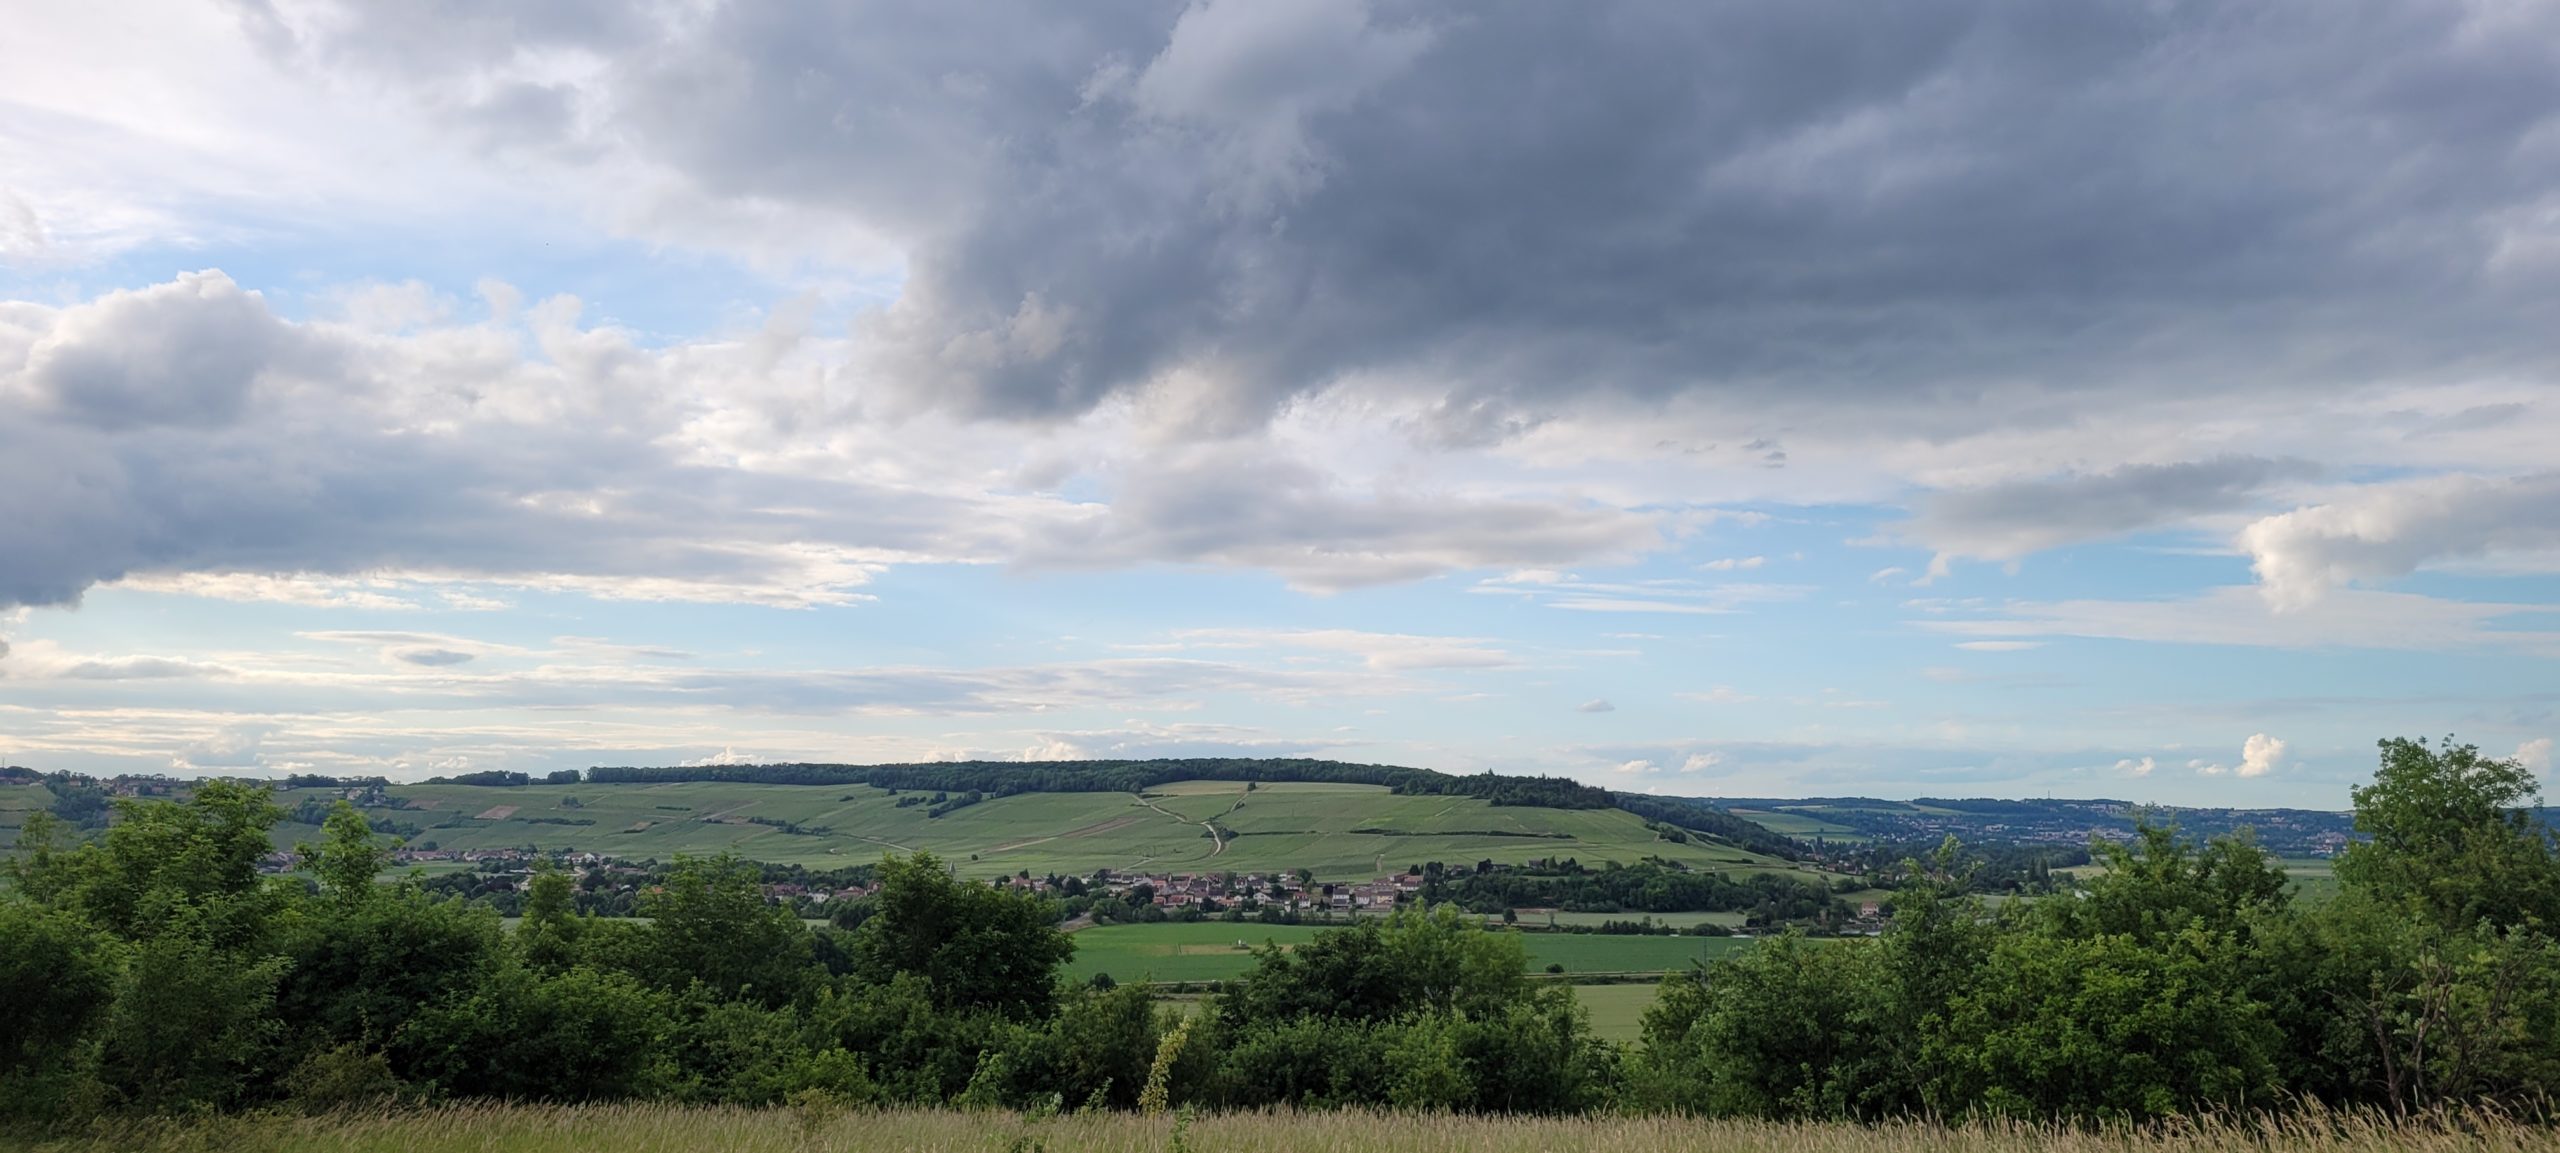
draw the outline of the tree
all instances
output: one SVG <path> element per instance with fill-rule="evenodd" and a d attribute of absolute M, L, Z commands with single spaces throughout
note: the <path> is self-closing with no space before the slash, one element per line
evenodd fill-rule
<path fill-rule="evenodd" d="M 769 902 L 763 894 L 760 868 L 727 853 L 710 859 L 680 857 L 668 871 L 660 891 L 645 899 L 642 910 L 653 919 L 646 943 L 650 950 L 635 969 L 659 988 L 677 992 L 696 980 L 723 998 L 747 997 L 771 1006 L 789 1003 L 808 991 L 814 977 L 812 948 L 807 927 L 788 909 Z"/>
<path fill-rule="evenodd" d="M 2530 810 L 2540 794 L 2530 771 L 2517 761 L 2482 758 L 2476 746 L 2458 743 L 2449 735 L 2441 746 L 2399 738 L 2380 741 L 2381 765 L 2372 784 L 2352 790 L 2357 829 L 2371 840 L 2349 846 L 2334 866 L 2341 885 L 2405 906 L 2446 932 L 2461 933 L 2480 923 L 2502 930 L 2529 924 L 2560 928 L 2560 861 L 2556 861 L 2550 832 Z"/>
<path fill-rule="evenodd" d="M 1055 1002 L 1055 970 L 1073 954 L 1074 942 L 1057 929 L 1054 905 L 1040 896 L 952 878 L 932 854 L 918 853 L 909 858 L 885 857 L 879 865 L 873 915 L 856 929 L 849 949 L 855 975 L 884 985 L 901 972 L 922 976 L 937 1008 L 990 1008 L 1020 1020 L 1047 1016 Z"/>
<path fill-rule="evenodd" d="M 327 897 L 342 909 L 358 907 L 375 895 L 375 881 L 390 859 L 390 851 L 378 845 L 363 815 L 350 803 L 342 799 L 335 804 L 322 825 L 323 839 L 319 845 L 299 845 L 298 854 L 304 867 L 315 873 Z"/>

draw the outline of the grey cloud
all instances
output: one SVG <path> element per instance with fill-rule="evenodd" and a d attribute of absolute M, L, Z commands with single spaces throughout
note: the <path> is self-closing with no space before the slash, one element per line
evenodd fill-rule
<path fill-rule="evenodd" d="M 713 197 L 794 203 L 905 237 L 912 263 L 903 298 L 873 325 L 886 381 L 920 403 L 1007 417 L 1058 418 L 1172 379 L 1212 382 L 1199 416 L 1232 425 L 1356 374 L 1417 375 L 1455 392 L 1458 438 L 1488 436 L 1570 394 L 1717 390 L 1777 405 L 1846 398 L 1913 406 L 1955 430 L 1995 386 L 2023 384 L 2085 399 L 2553 368 L 2560 343 L 2547 317 L 2560 285 L 2535 208 L 2560 176 L 2560 152 L 2545 146 L 2560 106 L 2560 10 L 2382 0 L 2245 11 L 2127 1 L 2063 6 L 1944 0 L 1902 4 L 1488 6 L 1430 2 L 1276 5 L 724 5 L 645 34 L 628 14 L 559 20 L 542 34 L 605 53 L 584 118 L 522 113 L 566 151 L 616 140 Z M 452 33 L 423 21 L 396 38 L 347 16 L 338 43 L 396 44 L 388 71 L 450 87 L 509 72 L 520 49 L 487 31 L 502 6 L 471 5 Z"/>
<path fill-rule="evenodd" d="M 2108 471 L 2011 482 L 1930 494 L 1904 532 L 1911 538 L 1942 553 L 2005 560 L 2062 545 L 2111 537 L 2175 524 L 2199 515 L 2245 507 L 2272 484 L 2315 476 L 2317 468 L 2307 462 L 2225 454 L 2208 460 L 2161 465 L 2129 464 Z"/>
<path fill-rule="evenodd" d="M 1594 699 L 1577 706 L 1576 711 L 1592 714 L 1613 712 L 1617 706 L 1604 699 Z"/>
<path fill-rule="evenodd" d="M 427 647 L 395 648 L 389 653 L 393 658 L 405 663 L 429 667 L 450 667 L 468 663 L 476 659 L 476 654 L 457 650 Z"/>
<path fill-rule="evenodd" d="M 28 353 L 23 379 L 39 401 L 81 423 L 112 430 L 158 425 L 209 426 L 230 423 L 241 414 L 261 373 L 290 366 L 296 340 L 253 293 L 245 292 L 220 273 L 187 273 L 172 282 L 107 297 L 66 311 Z"/>
<path fill-rule="evenodd" d="M 61 678 L 76 680 L 147 680 L 217 676 L 230 672 L 222 666 L 172 658 L 139 656 L 82 660 L 63 668 L 58 674 Z"/>
<path fill-rule="evenodd" d="M 1652 519 L 1619 509 L 1563 501 L 1468 498 L 1438 493 L 1348 493 L 1305 464 L 1237 449 L 1122 475 L 1109 507 L 1084 520 L 1047 525 L 1026 547 L 1026 564 L 1054 567 L 1099 567 L 1163 561 L 1260 567 L 1278 573 L 1300 588 L 1328 591 L 1423 577 L 1452 569 L 1562 564 L 1595 557 L 1635 555 L 1659 542 Z"/>

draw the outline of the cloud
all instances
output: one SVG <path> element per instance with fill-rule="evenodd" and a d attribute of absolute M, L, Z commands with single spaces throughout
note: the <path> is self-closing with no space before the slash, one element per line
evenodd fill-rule
<path fill-rule="evenodd" d="M 2234 388 L 2327 390 L 2343 371 L 2413 379 L 2444 371 L 2530 374 L 2555 353 L 2540 304 L 2554 276 L 2548 151 L 2550 12 L 2375 0 L 2345 25 L 2308 10 L 2244 22 L 2123 0 L 2055 14 L 1972 0 L 1904 7 L 1882 21 L 1825 5 L 1646 8 L 1599 22 L 1556 9 L 1330 2 L 1290 5 L 686 8 L 421 21 L 360 4 L 297 5 L 263 28 L 293 59 L 374 82 L 423 116 L 610 206 L 648 239 L 764 252 L 878 236 L 906 254 L 906 287 L 867 327 L 874 374 L 919 407 L 1048 422 L 1175 391 L 1210 424 L 1249 424 L 1345 381 L 1415 376 L 1477 429 L 1516 429 L 1577 395 L 1700 392 L 1772 403 L 1858 401 L 1980 415 L 2018 381 L 2042 396 L 2006 419 L 2066 422 L 2106 390 L 2210 397 Z"/>
<path fill-rule="evenodd" d="M 1617 707 L 1607 700 L 1595 698 L 1576 707 L 1576 711 L 1593 714 L 1613 712 Z"/>
<path fill-rule="evenodd" d="M 1663 541 L 1657 514 L 1541 492 L 1451 491 L 1389 478 L 1345 479 L 1273 444 L 1245 451 L 1151 444 L 1108 417 L 1025 441 L 927 416 L 894 423 L 807 407 L 843 366 L 843 349 L 790 336 L 643 348 L 630 332 L 580 325 L 576 300 L 542 301 L 513 318 L 379 334 L 321 321 L 287 322 L 218 271 L 63 309 L 10 304 L 0 328 L 0 604 L 69 604 L 103 581 L 156 592 L 366 609 L 449 607 L 460 583 L 640 600 L 728 601 L 796 607 L 861 603 L 861 588 L 894 563 L 964 563 L 1083 569 L 1167 563 L 1268 569 L 1304 590 L 1331 591 L 1479 569 L 1634 559 Z M 1095 457 L 1106 502 L 1011 490 L 1004 479 L 1058 440 Z"/>
<path fill-rule="evenodd" d="M 2448 476 L 2358 488 L 2333 501 L 2256 520 L 2239 533 L 2238 544 L 2249 556 L 2269 602 L 2285 610 L 2303 609 L 2349 583 L 2386 581 L 2430 566 L 2472 559 L 2524 558 L 2535 571 L 2560 571 L 2560 471 L 2507 478 Z"/>
<path fill-rule="evenodd" d="M 2286 758 L 2287 742 L 2259 733 L 2249 737 L 2244 744 L 2241 763 L 2235 771 L 2236 775 L 2244 778 L 2262 776 L 2276 768 Z"/>
<path fill-rule="evenodd" d="M 2160 643 L 2305 649 L 2350 648 L 2416 651 L 2509 649 L 2531 653 L 2560 654 L 2560 630 L 2532 627 L 2532 622 L 2560 611 L 2545 605 L 2457 601 L 2400 593 L 2342 589 L 2313 604 L 2290 611 L 2276 611 L 2252 588 L 2228 585 L 2188 597 L 2154 600 L 2011 601 L 1977 610 L 1985 615 L 1960 619 L 1938 617 L 1910 622 L 1914 627 L 1943 634 L 2011 638 L 2074 636 Z"/>
<path fill-rule="evenodd" d="M 1741 558 L 1727 557 L 1707 562 L 1698 567 L 1708 571 L 1745 571 L 1760 568 L 1766 563 L 1766 557 L 1755 555 Z"/>
<path fill-rule="evenodd" d="M 1962 650 L 1978 652 L 2010 652 L 2031 650 L 2042 647 L 2043 641 L 1974 641 L 1958 642 L 1954 647 Z"/>
<path fill-rule="evenodd" d="M 2529 770 L 2540 773 L 2550 773 L 2554 764 L 2554 742 L 2552 738 L 2545 737 L 2522 742 L 2512 757 Z"/>
<path fill-rule="evenodd" d="M 107 681 L 180 679 L 222 676 L 232 671 L 223 666 L 182 659 L 147 656 L 130 656 L 79 660 L 57 670 L 53 674 L 65 679 Z"/>
<path fill-rule="evenodd" d="M 2201 776 L 2231 775 L 2242 778 L 2253 778 L 2266 775 L 2283 763 L 2287 754 L 2287 743 L 2263 733 L 2252 734 L 2244 743 L 2240 761 L 2236 767 L 2200 759 L 2191 759 L 2187 765 Z"/>
<path fill-rule="evenodd" d="M 2108 538 L 2183 523 L 2198 515 L 2245 507 L 2273 484 L 2312 476 L 2318 469 L 2304 461 L 2282 461 L 2253 456 L 2227 455 L 2206 460 L 2168 464 L 2127 464 L 2102 472 L 2008 481 L 1979 487 L 1934 492 L 1922 501 L 1918 515 L 1902 530 L 1910 539 L 1946 554 L 2007 561 L 2063 545 Z"/>
<path fill-rule="evenodd" d="M 477 654 L 451 649 L 428 647 L 403 647 L 390 650 L 389 654 L 393 659 L 410 664 L 431 667 L 447 667 L 461 665 L 476 659 Z"/>
<path fill-rule="evenodd" d="M 1728 704 L 1745 703 L 1758 699 L 1753 696 L 1739 692 L 1728 685 L 1719 685 L 1702 692 L 1686 692 L 1674 694 L 1676 698 L 1707 704 Z"/>
<path fill-rule="evenodd" d="M 180 770 L 259 767 L 267 763 L 262 751 L 263 743 L 276 731 L 273 726 L 257 724 L 236 724 L 223 727 L 184 749 L 171 759 L 171 767 Z"/>
<path fill-rule="evenodd" d="M 2150 776 L 2156 768 L 2156 761 L 2154 757 L 2146 756 L 2138 759 L 2122 759 L 2116 762 L 2113 767 L 2114 771 L 2130 777 L 2141 778 Z"/>
<path fill-rule="evenodd" d="M 1345 629 L 1297 630 L 1273 629 L 1197 629 L 1177 631 L 1175 647 L 1221 648 L 1275 646 L 1303 648 L 1358 656 L 1367 667 L 1387 673 L 1435 669 L 1499 669 L 1520 667 L 1521 661 L 1486 638 L 1429 636 L 1370 632 Z"/>

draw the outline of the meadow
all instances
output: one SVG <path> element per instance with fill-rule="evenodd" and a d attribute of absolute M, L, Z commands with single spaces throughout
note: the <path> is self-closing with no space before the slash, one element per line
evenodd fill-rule
<path fill-rule="evenodd" d="M 1077 951 L 1064 970 L 1069 979 L 1086 980 L 1096 973 L 1109 973 L 1116 981 L 1199 982 L 1240 977 L 1253 962 L 1252 950 L 1268 942 L 1291 948 L 1312 939 L 1322 926 L 1210 922 L 1099 926 L 1073 933 Z M 1750 938 L 1612 936 L 1539 932 L 1521 934 L 1532 973 L 1560 964 L 1565 975 L 1653 974 L 1690 965 L 1693 961 L 1723 956 L 1753 943 Z"/>
<path fill-rule="evenodd" d="M 425 1110 L 139 1122 L 104 1127 L 89 1136 L 47 1142 L 0 1136 L 0 1150 L 34 1153 L 179 1153 L 226 1148 L 298 1153 L 728 1153 L 978 1153 L 994 1149 L 1023 1153 L 1286 1153 L 1304 1150 L 1416 1153 L 1525 1153 L 1634 1150 L 1760 1153 L 2333 1153 L 2382 1150 L 2416 1153 L 2522 1153 L 2560 1148 L 2552 1130 L 2497 1118 L 2457 1116 L 2401 1126 L 2362 1116 L 2313 1115 L 2270 1121 L 2204 1119 L 2137 1128 L 2069 1129 L 2015 1123 L 1854 1125 L 1655 1117 L 1495 1117 L 1349 1110 L 1312 1113 L 1281 1111 L 1150 1117 L 1121 1113 L 1040 1117 L 1002 1111 L 909 1110 L 857 1111 L 812 1104 L 764 1109 L 638 1105 L 554 1106 L 480 1104 Z"/>
<path fill-rule="evenodd" d="M 864 786 L 814 786 L 700 782 L 520 786 L 400 785 L 388 792 L 403 807 L 371 806 L 366 814 L 417 828 L 412 845 L 450 850 L 521 848 L 591 852 L 634 861 L 734 851 L 750 859 L 823 868 L 866 862 L 886 852 L 932 851 L 969 876 L 1087 874 L 1097 869 L 1162 872 L 1309 870 L 1323 880 L 1366 879 L 1428 861 L 1517 863 L 1543 858 L 1630 862 L 1653 855 L 1717 871 L 1778 872 L 1798 866 L 1719 843 L 1665 841 L 1622 810 L 1498 806 L 1470 796 L 1398 796 L 1379 786 L 1264 782 L 1249 792 L 1239 782 L 1171 782 L 1140 797 L 1125 793 L 1031 793 L 997 798 L 931 818 L 915 796 Z M 281 791 L 282 804 L 335 800 L 334 789 Z M 314 835 L 311 826 L 286 824 L 274 831 L 280 848 Z M 1213 839 L 1206 821 L 1233 833 Z"/>

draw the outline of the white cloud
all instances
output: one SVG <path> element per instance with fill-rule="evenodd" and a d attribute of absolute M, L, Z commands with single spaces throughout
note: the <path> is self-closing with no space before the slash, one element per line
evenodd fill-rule
<path fill-rule="evenodd" d="M 2256 777 L 2265 775 L 2280 765 L 2287 755 L 2287 742 L 2262 733 L 2251 735 L 2244 743 L 2241 762 L 2234 772 L 2241 777 Z"/>
<path fill-rule="evenodd" d="M 1577 711 L 1592 714 L 1613 712 L 1617 708 L 1612 703 L 1605 699 L 1594 699 L 1577 706 Z"/>
<path fill-rule="evenodd" d="M 1434 669 L 1500 669 L 1520 667 L 1521 661 L 1486 638 L 1380 633 L 1346 629 L 1289 630 L 1285 629 L 1194 629 L 1177 631 L 1173 647 L 1232 648 L 1273 646 L 1302 648 L 1357 656 L 1371 669 L 1394 672 Z"/>
<path fill-rule="evenodd" d="M 1709 571 L 1746 571 L 1760 568 L 1767 562 L 1764 556 L 1755 555 L 1741 558 L 1729 557 L 1721 558 L 1701 564 L 1700 568 Z"/>
<path fill-rule="evenodd" d="M 2514 759 L 2529 770 L 2540 773 L 2549 773 L 2554 765 L 2554 742 L 2552 738 L 2545 737 L 2522 742 L 2513 755 Z"/>
<path fill-rule="evenodd" d="M 2113 766 L 2114 771 L 2130 777 L 2141 778 L 2150 776 L 2156 768 L 2156 761 L 2154 757 L 2147 756 L 2137 759 L 2120 759 Z"/>
<path fill-rule="evenodd" d="M 2010 652 L 2031 650 L 2042 647 L 2043 641 L 1970 641 L 1957 643 L 1954 647 L 1962 650 L 1980 652 Z"/>
<path fill-rule="evenodd" d="M 1690 692 L 1674 693 L 1675 697 L 1700 703 L 1723 705 L 1749 702 L 1758 699 L 1752 695 L 1741 693 L 1730 686 L 1721 684 L 1701 692 Z"/>
<path fill-rule="evenodd" d="M 2233 775 L 2242 778 L 2253 778 L 2267 775 L 2283 763 L 2287 755 L 2287 742 L 2258 732 L 2244 741 L 2239 762 L 2235 767 L 2201 759 L 2192 759 L 2186 764 L 2200 775 L 2209 776 Z"/>
<path fill-rule="evenodd" d="M 2536 571 L 2560 570 L 2560 471 L 2513 477 L 2449 476 L 2357 487 L 2330 501 L 2258 520 L 2240 532 L 2237 544 L 2249 554 L 2269 602 L 2287 610 L 2306 608 L 2346 584 L 2390 580 L 2426 567 L 2473 559 L 2530 560 Z"/>

